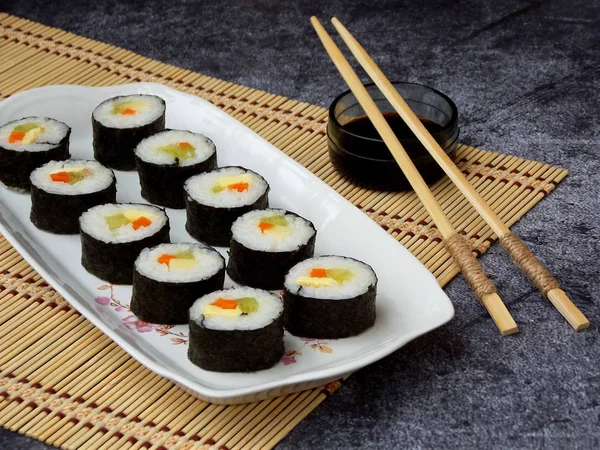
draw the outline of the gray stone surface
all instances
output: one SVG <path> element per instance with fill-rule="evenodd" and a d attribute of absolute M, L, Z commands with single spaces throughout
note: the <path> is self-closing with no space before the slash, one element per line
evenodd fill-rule
<path fill-rule="evenodd" d="M 426 83 L 447 92 L 458 103 L 463 142 L 568 168 L 570 176 L 514 228 L 559 279 L 566 290 L 594 324 L 590 330 L 576 333 L 511 263 L 506 254 L 495 245 L 482 260 L 520 326 L 521 334 L 502 339 L 460 276 L 446 288 L 456 307 L 456 317 L 450 324 L 413 342 L 392 355 L 354 374 L 339 392 L 326 401 L 281 442 L 279 449 L 462 448 L 598 448 L 600 444 L 600 405 L 599 272 L 600 190 L 598 186 L 600 130 L 600 2 L 580 0 L 533 1 L 385 2 L 359 1 L 281 2 L 274 0 L 258 0 L 209 2 L 177 1 L 131 2 L 63 1 L 52 4 L 32 0 L 0 1 L 2 10 L 136 51 L 144 55 L 220 78 L 326 106 L 345 87 L 308 24 L 313 13 L 325 20 L 336 14 L 350 28 L 391 78 Z M 0 434 L 0 447 L 14 449 L 47 448 L 42 444 L 3 430 Z"/>

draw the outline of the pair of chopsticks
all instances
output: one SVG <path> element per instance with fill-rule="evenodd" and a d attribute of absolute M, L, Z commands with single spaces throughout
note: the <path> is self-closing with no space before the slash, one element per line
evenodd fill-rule
<path fill-rule="evenodd" d="M 401 117 L 432 156 L 499 238 L 501 244 L 509 253 L 515 262 L 529 277 L 536 286 L 551 302 L 576 331 L 589 327 L 589 321 L 567 296 L 556 280 L 526 246 L 502 221 L 468 181 L 431 135 L 390 82 L 364 49 L 335 16 L 332 23 L 352 53 Z M 502 335 L 508 335 L 518 332 L 518 327 L 496 290 L 473 254 L 469 244 L 454 228 L 392 130 L 381 112 L 346 59 L 318 19 L 313 16 L 311 22 L 330 57 L 387 146 L 442 235 L 445 245 L 478 298 L 486 308 Z"/>

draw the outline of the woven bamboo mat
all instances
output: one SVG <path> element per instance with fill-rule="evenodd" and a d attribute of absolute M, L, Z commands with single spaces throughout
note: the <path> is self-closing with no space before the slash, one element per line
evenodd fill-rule
<path fill-rule="evenodd" d="M 227 406 L 210 404 L 193 398 L 168 381 L 142 367 L 70 306 L 0 236 L 0 425 L 63 448 L 111 449 L 172 448 L 183 450 L 206 448 L 237 449 L 272 448 L 325 398 L 340 387 L 340 382 L 275 399 L 245 405 Z M 151 60 L 128 51 L 13 16 L 0 13 L 0 100 L 22 90 L 49 84 L 80 84 L 102 86 L 142 81 L 159 82 L 213 102 L 309 169 L 377 222 L 422 261 L 444 286 L 458 272 L 443 246 L 439 234 L 413 193 L 388 193 L 359 188 L 335 172 L 328 160 L 325 130 L 327 111 L 320 107 L 238 85 Z M 554 189 L 567 173 L 559 168 L 462 145 L 458 151 L 457 163 L 477 189 L 507 223 L 511 225 Z M 482 254 L 496 237 L 446 178 L 433 185 L 434 193 L 457 229 L 469 238 L 475 252 Z"/>

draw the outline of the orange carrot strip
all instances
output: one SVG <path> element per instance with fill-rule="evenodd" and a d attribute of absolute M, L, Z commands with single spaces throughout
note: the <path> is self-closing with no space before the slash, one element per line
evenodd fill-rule
<path fill-rule="evenodd" d="M 310 273 L 310 277 L 320 278 L 324 278 L 327 277 L 326 269 L 322 268 L 313 268 Z"/>
<path fill-rule="evenodd" d="M 70 177 L 68 172 L 62 171 L 64 172 L 59 172 L 52 174 L 50 174 L 52 181 L 59 182 L 67 183 L 70 181 Z"/>
<path fill-rule="evenodd" d="M 219 298 L 218 299 L 211 303 L 211 305 L 213 305 L 223 309 L 235 309 L 237 306 L 237 301 L 235 300 Z"/>
<path fill-rule="evenodd" d="M 151 225 L 152 221 L 146 217 L 144 216 L 139 217 L 139 218 L 132 222 L 132 225 L 135 230 L 140 229 L 138 228 L 145 227 Z"/>
<path fill-rule="evenodd" d="M 120 114 L 125 115 L 132 115 L 136 114 L 136 112 L 135 110 L 130 108 L 127 108 Z"/>
<path fill-rule="evenodd" d="M 169 266 L 171 260 L 175 258 L 176 257 L 174 255 L 164 254 L 161 255 L 160 255 L 158 259 L 157 258 L 158 263 L 165 264 L 168 266 Z"/>
<path fill-rule="evenodd" d="M 260 222 L 258 226 L 263 234 L 264 234 L 265 231 L 274 227 L 274 225 L 270 223 L 262 222 Z"/>
<path fill-rule="evenodd" d="M 26 133 L 24 132 L 18 131 L 14 131 L 10 133 L 9 139 L 9 143 L 13 143 L 22 141 L 25 136 Z"/>
<path fill-rule="evenodd" d="M 183 141 L 184 142 L 179 142 L 179 146 L 182 147 L 187 148 L 191 148 L 192 146 L 189 142 Z"/>
<path fill-rule="evenodd" d="M 228 189 L 231 190 L 235 190 L 239 192 L 243 192 L 244 190 L 248 190 L 249 186 L 249 184 L 245 182 L 239 182 L 241 183 L 237 183 L 228 185 Z"/>

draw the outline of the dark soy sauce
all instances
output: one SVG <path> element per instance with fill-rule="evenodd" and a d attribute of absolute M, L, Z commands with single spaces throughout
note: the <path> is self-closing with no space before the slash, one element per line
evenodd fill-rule
<path fill-rule="evenodd" d="M 387 112 L 382 114 L 398 139 L 400 140 L 408 154 L 413 158 L 424 155 L 428 155 L 427 151 L 419 141 L 401 117 L 396 112 Z M 346 144 L 349 152 L 363 156 L 380 159 L 392 159 L 392 156 L 385 145 L 366 145 L 347 139 Z M 344 131 L 360 136 L 373 139 L 382 139 L 367 115 L 354 119 L 342 126 Z M 418 116 L 419 119 L 428 131 L 433 135 L 443 129 L 442 126 L 428 119 Z"/>

